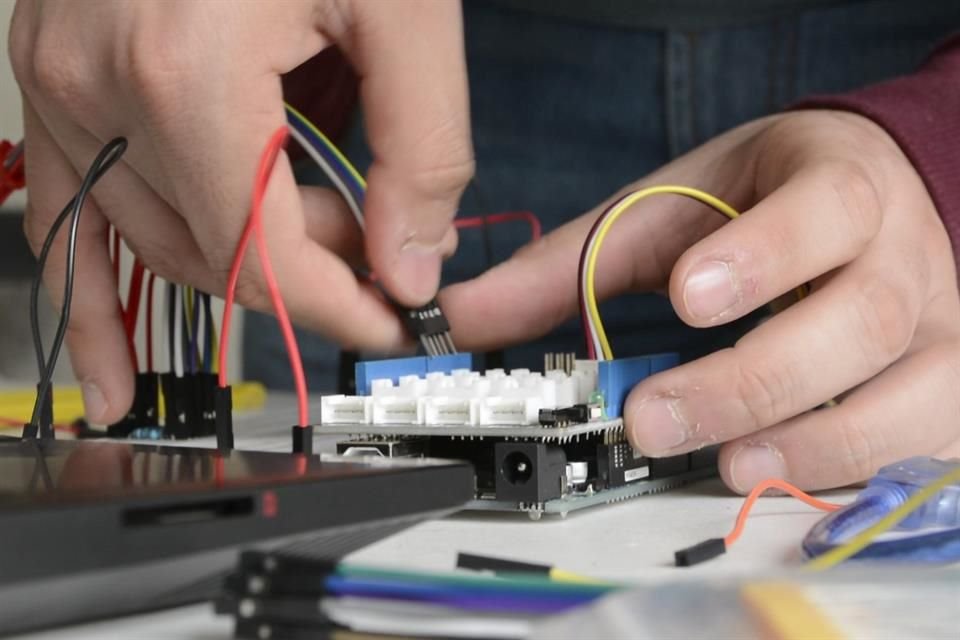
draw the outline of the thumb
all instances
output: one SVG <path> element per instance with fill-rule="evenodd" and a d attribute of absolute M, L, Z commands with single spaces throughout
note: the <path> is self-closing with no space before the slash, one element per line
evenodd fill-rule
<path fill-rule="evenodd" d="M 437 292 L 443 255 L 450 253 L 457 238 L 451 230 L 459 199 L 475 168 L 470 137 L 468 94 L 463 46 L 461 3 L 414 0 L 406 2 L 356 2 L 343 6 L 349 26 L 342 34 L 331 33 L 350 58 L 360 78 L 366 129 L 373 156 L 365 205 L 367 258 L 390 293 L 400 302 L 411 307 L 423 304 Z"/>

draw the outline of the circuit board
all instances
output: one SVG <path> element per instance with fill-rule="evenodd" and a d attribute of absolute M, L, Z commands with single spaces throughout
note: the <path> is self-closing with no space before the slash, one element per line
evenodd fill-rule
<path fill-rule="evenodd" d="M 621 412 L 626 393 L 642 378 L 677 363 L 675 356 L 661 355 L 606 362 L 578 361 L 569 356 L 549 356 L 543 373 L 522 370 L 472 372 L 470 355 L 459 354 L 440 358 L 417 358 L 361 363 L 357 368 L 357 395 L 322 397 L 320 434 L 345 436 L 337 445 L 338 453 L 348 456 L 423 457 L 469 460 L 476 473 L 475 496 L 468 509 L 525 512 L 534 520 L 545 514 L 564 516 L 571 511 L 666 490 L 716 474 L 716 451 L 709 449 L 673 457 L 653 459 L 637 454 L 626 440 Z"/>

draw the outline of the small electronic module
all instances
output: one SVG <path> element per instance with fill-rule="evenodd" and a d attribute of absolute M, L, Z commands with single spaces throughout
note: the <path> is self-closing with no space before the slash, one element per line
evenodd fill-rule
<path fill-rule="evenodd" d="M 419 357 L 358 363 L 356 370 L 357 396 L 333 395 L 322 397 L 319 433 L 344 435 L 337 452 L 349 456 L 424 457 L 460 459 L 473 463 L 476 474 L 475 496 L 468 507 L 479 510 L 524 511 L 534 520 L 545 514 L 566 515 L 569 511 L 664 490 L 716 473 L 715 449 L 655 460 L 636 454 L 625 438 L 622 411 L 627 392 L 640 380 L 679 363 L 674 353 L 601 361 L 575 359 L 573 354 L 546 354 L 543 373 L 525 369 L 473 371 L 470 354 L 453 354 L 436 357 Z"/>

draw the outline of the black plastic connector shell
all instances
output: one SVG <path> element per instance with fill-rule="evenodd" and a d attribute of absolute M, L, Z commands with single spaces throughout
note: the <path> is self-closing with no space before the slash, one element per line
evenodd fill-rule
<path fill-rule="evenodd" d="M 137 373 L 135 377 L 135 390 L 133 402 L 126 416 L 118 422 L 108 426 L 107 435 L 112 438 L 126 438 L 135 428 L 159 424 L 159 381 L 157 373 Z"/>
<path fill-rule="evenodd" d="M 402 308 L 402 316 L 406 327 L 412 336 L 417 337 L 424 335 L 435 335 L 450 331 L 450 325 L 435 299 L 420 307 L 412 309 Z"/>
<path fill-rule="evenodd" d="M 238 564 L 238 570 L 242 572 L 263 573 L 269 574 L 280 573 L 292 573 L 297 575 L 326 576 L 336 570 L 340 560 L 318 556 L 296 555 L 281 552 L 250 550 L 241 552 Z"/>
<path fill-rule="evenodd" d="M 570 407 L 555 409 L 541 409 L 539 412 L 539 423 L 543 426 L 563 426 L 569 424 L 581 424 L 589 421 L 589 407 L 585 404 L 578 404 Z"/>
<path fill-rule="evenodd" d="M 313 425 L 308 425 L 304 427 L 298 426 L 292 427 L 292 452 L 295 454 L 313 455 L 313 441 L 314 429 Z"/>
<path fill-rule="evenodd" d="M 193 426 L 195 435 L 202 436 L 214 435 L 216 433 L 217 395 L 219 387 L 217 375 L 212 373 L 199 373 L 196 377 L 199 423 Z"/>
<path fill-rule="evenodd" d="M 726 546 L 723 538 L 709 539 L 687 548 L 679 550 L 675 552 L 675 565 L 679 567 L 685 567 L 692 566 L 707 561 L 724 554 L 726 551 Z"/>
<path fill-rule="evenodd" d="M 53 426 L 53 384 L 51 383 L 48 387 L 46 395 L 41 401 L 41 409 L 39 423 L 39 437 L 44 438 L 54 438 L 55 434 Z M 36 386 L 37 393 L 39 394 L 41 386 L 39 382 Z"/>
<path fill-rule="evenodd" d="M 164 434 L 166 438 L 183 439 L 189 437 L 188 414 L 184 379 L 171 372 L 160 375 L 160 384 L 163 392 L 165 416 L 164 423 Z"/>
<path fill-rule="evenodd" d="M 222 387 L 216 386 L 214 392 L 214 417 L 215 432 L 218 450 L 223 451 L 228 451 L 234 449 L 234 436 L 232 422 L 232 389 L 230 386 Z"/>
<path fill-rule="evenodd" d="M 552 569 L 549 565 L 539 564 L 494 557 L 458 552 L 456 563 L 456 568 L 481 572 L 492 572 L 498 574 L 510 574 L 523 573 L 543 575 L 548 576 Z"/>

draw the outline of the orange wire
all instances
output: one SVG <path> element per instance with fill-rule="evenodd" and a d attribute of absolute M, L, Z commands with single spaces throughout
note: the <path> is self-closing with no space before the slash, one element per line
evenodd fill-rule
<path fill-rule="evenodd" d="M 725 546 L 729 548 L 742 534 L 748 517 L 753 507 L 761 495 L 766 491 L 772 489 L 779 489 L 789 494 L 793 497 L 816 509 L 824 511 L 835 511 L 845 505 L 822 501 L 808 494 L 791 484 L 783 480 L 772 478 L 763 481 L 756 485 L 746 498 L 739 512 L 733 529 L 724 539 Z"/>

